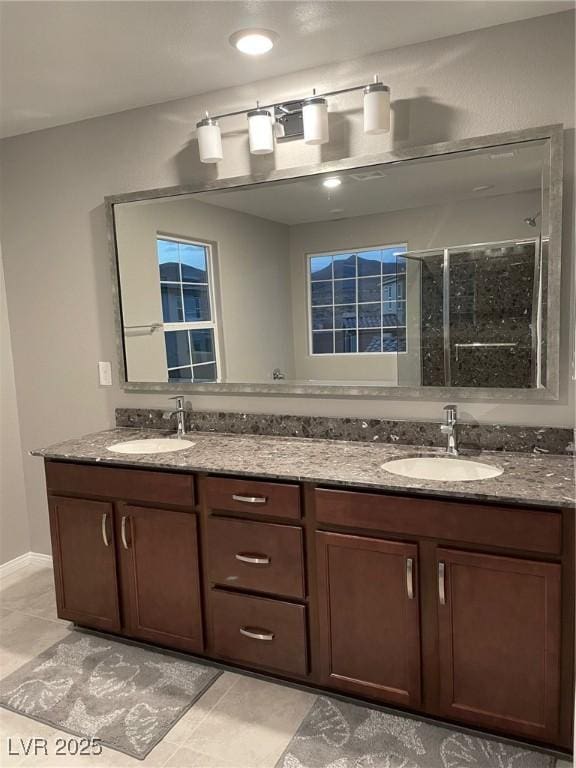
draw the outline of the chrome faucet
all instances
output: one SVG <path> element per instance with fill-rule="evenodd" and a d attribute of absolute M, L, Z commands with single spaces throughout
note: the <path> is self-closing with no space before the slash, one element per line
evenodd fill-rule
<path fill-rule="evenodd" d="M 457 405 L 447 405 L 444 407 L 445 421 L 441 426 L 442 433 L 448 435 L 448 440 L 447 451 L 448 455 L 457 456 L 458 454 L 457 441 Z"/>
<path fill-rule="evenodd" d="M 167 411 L 163 413 L 163 419 L 169 420 L 173 415 L 177 415 L 177 438 L 180 439 L 184 437 L 186 433 L 185 416 L 186 411 L 184 398 L 180 396 L 169 398 L 176 401 L 176 409 L 171 411 Z"/>

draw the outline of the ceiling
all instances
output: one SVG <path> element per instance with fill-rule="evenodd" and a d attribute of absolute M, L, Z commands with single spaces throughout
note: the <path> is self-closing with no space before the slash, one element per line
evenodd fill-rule
<path fill-rule="evenodd" d="M 335 190 L 328 190 L 322 186 L 320 177 L 315 176 L 241 188 L 207 192 L 192 196 L 205 202 L 291 226 L 301 224 L 457 203 L 463 201 L 539 190 L 549 150 L 545 142 L 531 141 L 492 149 L 458 153 L 410 162 L 376 166 L 337 173 L 343 184 Z M 527 210 L 526 216 L 536 213 Z M 163 198 L 163 203 L 174 198 Z"/>
<path fill-rule="evenodd" d="M 392 48 L 573 8 L 574 0 L 511 0 L 458 2 L 437 0 L 287 2 L 283 0 L 215 1 L 87 1 L 65 2 L 48 0 L 21 2 L 0 2 L 0 136 L 10 136 L 137 107 L 159 103 L 357 57 Z M 256 60 L 239 54 L 228 43 L 228 37 L 236 30 L 248 27 L 270 28 L 281 36 L 272 52 Z"/>

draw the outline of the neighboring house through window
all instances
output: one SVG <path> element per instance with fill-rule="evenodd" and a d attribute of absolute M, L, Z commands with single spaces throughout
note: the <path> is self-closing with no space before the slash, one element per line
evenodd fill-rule
<path fill-rule="evenodd" d="M 169 381 L 189 381 L 216 382 L 219 376 L 219 368 L 215 313 L 214 315 L 212 249 L 210 245 L 182 238 L 157 236 L 157 250 L 167 362 Z"/>
<path fill-rule="evenodd" d="M 404 253 L 408 250 L 405 244 L 366 249 L 353 249 L 343 252 L 308 255 L 310 351 L 312 355 L 365 354 L 406 352 L 406 278 Z"/>

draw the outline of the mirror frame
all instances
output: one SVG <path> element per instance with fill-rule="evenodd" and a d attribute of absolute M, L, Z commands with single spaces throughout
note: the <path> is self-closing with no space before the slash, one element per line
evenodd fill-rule
<path fill-rule="evenodd" d="M 108 243 L 111 260 L 116 340 L 120 386 L 126 391 L 146 393 L 170 393 L 285 396 L 386 398 L 394 400 L 433 400 L 518 401 L 529 402 L 559 400 L 559 357 L 563 165 L 563 124 L 551 125 L 434 144 L 393 150 L 388 152 L 340 159 L 307 166 L 291 167 L 262 174 L 253 174 L 205 181 L 179 186 L 140 191 L 105 197 L 105 207 Z M 262 184 L 376 165 L 392 164 L 473 150 L 487 149 L 509 144 L 546 139 L 550 144 L 550 191 L 547 344 L 547 386 L 540 389 L 469 387 L 421 387 L 408 386 L 293 384 L 280 381 L 267 383 L 215 383 L 135 382 L 127 381 L 114 209 L 119 204 Z"/>

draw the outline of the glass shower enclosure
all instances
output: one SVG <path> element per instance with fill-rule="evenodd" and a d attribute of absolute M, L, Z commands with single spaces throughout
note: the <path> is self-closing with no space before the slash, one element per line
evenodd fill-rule
<path fill-rule="evenodd" d="M 494 242 L 409 252 L 398 257 L 407 273 L 408 308 L 406 352 L 398 354 L 398 384 L 410 386 L 440 387 L 540 388 L 545 384 L 546 296 L 546 238 L 536 237 L 519 240 Z"/>

